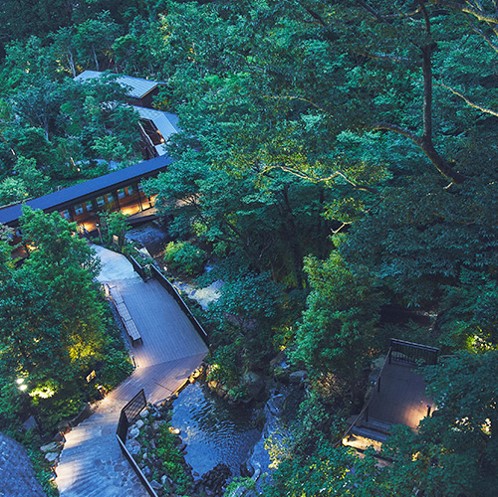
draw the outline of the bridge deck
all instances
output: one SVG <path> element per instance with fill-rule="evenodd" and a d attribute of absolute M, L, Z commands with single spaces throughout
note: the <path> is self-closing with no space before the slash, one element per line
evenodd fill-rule
<path fill-rule="evenodd" d="M 392 364 L 387 364 L 382 375 L 380 392 L 375 391 L 369 407 L 369 416 L 386 423 L 393 424 L 403 424 L 413 429 L 417 428 L 422 418 L 427 415 L 428 406 L 433 406 L 433 401 L 430 400 L 425 393 L 425 381 L 417 368 L 394 363 Z"/>
<path fill-rule="evenodd" d="M 57 471 L 57 483 L 62 497 L 121 497 L 126 496 L 145 497 L 146 493 L 120 451 L 115 436 L 120 409 L 144 387 L 148 401 L 153 403 L 168 397 L 184 383 L 193 370 L 199 366 L 207 351 L 205 344 L 181 309 L 170 295 L 154 280 L 145 283 L 135 272 L 125 257 L 100 247 L 95 247 L 102 264 L 99 280 L 117 288 L 123 299 L 143 339 L 143 343 L 132 348 L 137 367 L 131 376 L 101 402 L 93 415 L 66 435 L 66 442 Z"/>

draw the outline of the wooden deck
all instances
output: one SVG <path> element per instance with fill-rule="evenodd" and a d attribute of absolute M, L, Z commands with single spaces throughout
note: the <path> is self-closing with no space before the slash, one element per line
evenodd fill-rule
<path fill-rule="evenodd" d="M 375 391 L 369 407 L 369 416 L 388 424 L 403 424 L 415 430 L 421 421 L 427 414 L 429 405 L 433 409 L 433 402 L 425 395 L 425 382 L 418 368 L 393 363 L 386 365 L 382 375 L 380 392 Z"/>
<path fill-rule="evenodd" d="M 207 347 L 189 320 L 175 301 L 157 281 L 142 282 L 125 257 L 98 246 L 96 250 L 102 265 L 99 280 L 118 290 L 144 342 L 131 348 L 137 368 L 130 377 L 100 402 L 94 414 L 66 435 L 66 442 L 57 471 L 57 483 L 62 497 L 145 497 L 146 493 L 121 453 L 117 444 L 115 434 L 121 408 L 143 388 L 148 401 L 154 403 L 167 398 L 185 383 L 191 373 L 199 366 L 207 352 Z"/>

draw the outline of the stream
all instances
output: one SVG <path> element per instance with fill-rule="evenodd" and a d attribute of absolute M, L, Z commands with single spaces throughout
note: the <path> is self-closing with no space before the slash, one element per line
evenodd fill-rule
<path fill-rule="evenodd" d="M 221 463 L 226 464 L 234 477 L 240 475 L 240 467 L 248 458 L 252 449 L 261 437 L 261 410 L 242 405 L 231 405 L 210 392 L 206 385 L 199 383 L 193 383 L 185 387 L 173 403 L 171 425 L 181 430 L 180 436 L 187 447 L 186 460 L 193 468 L 194 477 L 197 478 Z"/>

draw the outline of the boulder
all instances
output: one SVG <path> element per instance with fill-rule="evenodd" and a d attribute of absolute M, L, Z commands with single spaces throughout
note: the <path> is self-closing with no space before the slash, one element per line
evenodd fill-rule
<path fill-rule="evenodd" d="M 137 438 L 140 433 L 139 429 L 135 426 L 129 430 L 128 437 L 131 439 Z"/>
<path fill-rule="evenodd" d="M 58 459 L 59 455 L 59 453 L 57 452 L 49 452 L 45 454 L 45 458 L 48 462 L 53 463 Z"/>
<path fill-rule="evenodd" d="M 40 447 L 40 450 L 45 453 L 52 452 L 53 452 L 59 449 L 60 445 L 60 444 L 54 441 L 54 442 L 49 443 Z"/>
<path fill-rule="evenodd" d="M 161 483 L 157 482 L 156 480 L 152 480 L 150 483 L 151 487 L 155 490 L 163 489 Z"/>
<path fill-rule="evenodd" d="M 290 382 L 293 383 L 298 384 L 302 383 L 306 380 L 307 376 L 307 372 L 303 370 L 299 370 L 301 371 L 297 371 L 290 373 L 289 378 Z"/>
<path fill-rule="evenodd" d="M 158 431 L 161 425 L 165 424 L 167 422 L 164 420 L 153 421 L 152 426 L 154 431 Z"/>
<path fill-rule="evenodd" d="M 135 455 L 139 454 L 141 449 L 141 445 L 135 440 L 133 439 L 128 442 L 126 446 L 130 454 Z"/>
<path fill-rule="evenodd" d="M 258 400 L 258 401 L 263 400 L 266 388 L 266 384 L 264 378 L 260 375 L 253 372 L 249 372 L 244 375 L 242 380 L 246 390 L 248 398 Z"/>

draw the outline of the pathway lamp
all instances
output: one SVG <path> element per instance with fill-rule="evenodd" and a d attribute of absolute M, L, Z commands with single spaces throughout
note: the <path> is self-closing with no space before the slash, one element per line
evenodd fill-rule
<path fill-rule="evenodd" d="M 100 223 L 96 223 L 96 226 L 98 233 L 100 241 L 100 242 L 103 246 L 103 241 L 100 227 Z"/>
<path fill-rule="evenodd" d="M 16 381 L 18 388 L 21 392 L 25 392 L 27 390 L 28 386 L 25 382 L 25 379 L 23 378 L 17 378 Z"/>

